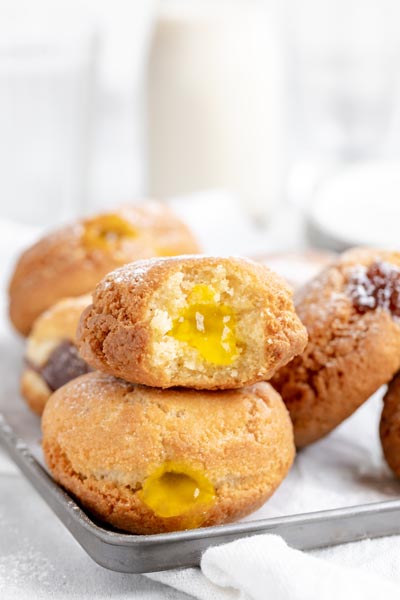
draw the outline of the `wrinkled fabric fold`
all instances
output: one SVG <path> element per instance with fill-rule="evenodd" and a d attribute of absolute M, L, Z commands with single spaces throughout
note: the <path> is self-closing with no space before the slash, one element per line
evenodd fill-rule
<path fill-rule="evenodd" d="M 400 594 L 400 558 L 400 536 L 371 540 L 310 552 L 303 552 L 289 547 L 280 536 L 268 534 L 243 539 L 209 549 L 202 556 L 201 569 L 189 569 L 149 574 L 148 577 L 186 593 L 199 600 L 335 600 L 339 598 L 357 600 L 374 600 L 381 597 L 388 599 L 398 598 Z"/>

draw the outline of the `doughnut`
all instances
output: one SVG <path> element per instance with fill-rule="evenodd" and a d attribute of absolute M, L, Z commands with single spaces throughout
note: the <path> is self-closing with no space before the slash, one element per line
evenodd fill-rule
<path fill-rule="evenodd" d="M 363 249 L 352 249 L 345 253 L 331 266 L 295 294 L 295 304 L 298 315 L 307 329 L 309 338 L 305 351 L 280 370 L 270 382 L 281 395 L 293 420 L 296 446 L 300 448 L 318 440 L 327 434 L 348 417 L 382 385 L 388 382 L 400 368 L 400 253 L 381 250 Z"/>
<path fill-rule="evenodd" d="M 267 382 L 239 390 L 199 391 L 180 388 L 164 390 L 135 385 L 98 372 L 93 372 L 72 380 L 53 394 L 47 403 L 42 418 L 42 445 L 46 462 L 55 480 L 74 496 L 96 518 L 119 529 L 138 534 L 150 534 L 222 524 L 241 518 L 261 506 L 271 495 L 286 475 L 294 459 L 294 447 L 291 421 L 280 397 Z"/>
<path fill-rule="evenodd" d="M 27 340 L 25 355 L 25 362 L 21 376 L 20 387 L 22 395 L 32 410 L 38 414 L 42 414 L 45 404 L 52 393 L 67 382 L 72 379 L 92 370 L 79 355 L 76 345 L 76 332 L 81 312 L 91 303 L 91 295 L 85 295 L 74 298 L 67 298 L 59 301 L 36 319 L 31 332 Z"/>
<path fill-rule="evenodd" d="M 34 320 L 45 310 L 64 297 L 77 296 L 91 292 L 102 277 L 115 268 L 133 260 L 155 256 L 176 255 L 188 252 L 195 253 L 199 250 L 197 244 L 188 228 L 164 204 L 149 202 L 141 204 L 123 207 L 112 212 L 100 214 L 64 227 L 47 235 L 24 252 L 18 260 L 9 287 L 9 312 L 12 323 L 23 336 L 29 334 Z"/>
<path fill-rule="evenodd" d="M 383 409 L 380 424 L 380 436 L 383 452 L 387 463 L 394 473 L 400 478 L 400 373 L 398 373 L 388 385 L 388 389 L 383 400 Z"/>
<path fill-rule="evenodd" d="M 131 382 L 162 388 L 181 386 L 199 389 L 233 389 L 270 378 L 276 370 L 304 349 L 306 342 L 306 331 L 294 311 L 291 291 L 282 279 L 266 267 L 247 259 L 231 257 L 181 256 L 182 257 L 154 259 L 132 263 L 110 273 L 97 286 L 93 296 L 93 304 L 83 311 L 77 334 L 79 351 L 84 360 L 94 368 Z"/>

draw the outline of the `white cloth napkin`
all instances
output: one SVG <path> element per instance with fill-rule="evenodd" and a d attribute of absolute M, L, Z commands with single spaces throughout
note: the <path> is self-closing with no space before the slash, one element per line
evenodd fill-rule
<path fill-rule="evenodd" d="M 269 534 L 246 538 L 221 546 L 209 549 L 204 553 L 201 564 L 201 570 L 191 569 L 149 575 L 152 579 L 169 585 L 202 600 L 267 600 L 335 600 L 339 598 L 357 600 L 375 600 L 381 597 L 389 599 L 400 597 L 400 576 L 399 563 L 400 537 L 350 544 L 327 550 L 306 553 L 291 548 L 278 536 Z"/>

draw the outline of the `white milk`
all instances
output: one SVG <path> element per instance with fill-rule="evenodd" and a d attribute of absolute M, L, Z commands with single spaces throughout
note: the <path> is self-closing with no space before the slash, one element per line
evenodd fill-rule
<path fill-rule="evenodd" d="M 280 195 L 284 163 L 284 104 L 282 55 L 276 35 L 276 25 L 260 2 L 249 0 L 233 1 L 182 0 L 162 3 L 150 49 L 147 88 L 148 122 L 148 190 L 151 195 L 160 197 L 183 194 L 206 188 L 223 188 L 238 194 L 251 215 L 265 219 Z"/>
<path fill-rule="evenodd" d="M 20 0 L 10 4 L 6 10 L 2 3 L 0 27 L 0 216 L 32 225 L 49 226 L 76 217 L 86 202 L 91 145 L 91 129 L 93 114 L 93 93 L 95 89 L 97 44 L 96 27 L 91 17 L 81 8 L 79 15 L 65 2 L 58 2 L 57 6 L 37 0 L 33 4 Z"/>

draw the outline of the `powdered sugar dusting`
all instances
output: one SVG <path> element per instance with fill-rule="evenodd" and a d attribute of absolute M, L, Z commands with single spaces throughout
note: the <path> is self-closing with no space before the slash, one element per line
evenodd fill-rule
<path fill-rule="evenodd" d="M 151 258 L 138 260 L 124 265 L 110 272 L 100 284 L 104 289 L 115 284 L 120 285 L 138 284 L 142 282 L 153 267 L 165 263 L 178 264 L 183 263 L 189 260 L 195 263 L 206 260 L 221 261 L 221 264 L 216 266 L 216 271 L 223 267 L 223 263 L 227 260 L 236 263 L 240 260 L 240 263 L 255 264 L 251 259 L 235 256 L 224 255 L 216 256 L 201 254 L 191 255 L 183 255 Z"/>
<path fill-rule="evenodd" d="M 105 283 L 109 285 L 112 284 L 128 284 L 132 282 L 138 283 L 143 280 L 150 268 L 155 262 L 149 258 L 144 260 L 137 261 L 125 265 L 113 271 L 107 275 Z"/>
<path fill-rule="evenodd" d="M 43 586 L 51 587 L 51 580 L 54 573 L 55 569 L 50 560 L 31 545 L 24 543 L 20 549 L 4 557 L 0 557 L 0 579 L 3 585 L 13 589 L 16 584 L 26 584 L 34 582 Z"/>
<path fill-rule="evenodd" d="M 347 286 L 346 291 L 352 300 L 354 306 L 358 312 L 363 313 L 381 308 L 390 312 L 396 317 L 400 317 L 400 269 L 390 263 L 381 261 L 377 261 L 368 266 L 359 265 L 353 268 Z"/>

